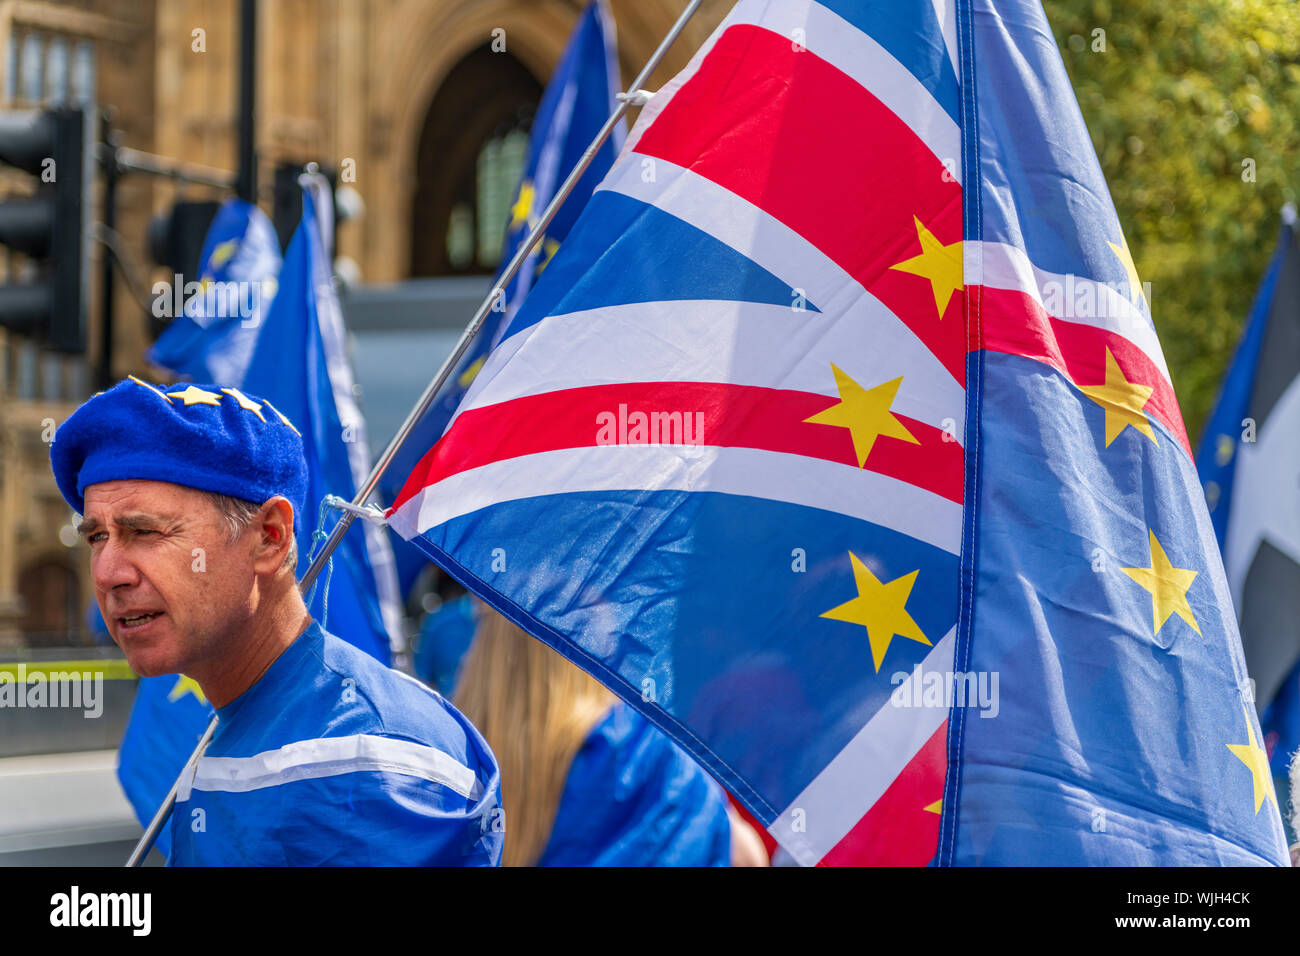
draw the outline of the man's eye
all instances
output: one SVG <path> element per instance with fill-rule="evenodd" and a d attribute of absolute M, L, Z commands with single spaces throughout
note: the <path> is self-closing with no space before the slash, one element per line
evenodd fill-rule
<path fill-rule="evenodd" d="M 96 532 L 87 536 L 87 542 L 90 544 L 98 543 L 106 538 L 106 533 L 102 532 Z"/>

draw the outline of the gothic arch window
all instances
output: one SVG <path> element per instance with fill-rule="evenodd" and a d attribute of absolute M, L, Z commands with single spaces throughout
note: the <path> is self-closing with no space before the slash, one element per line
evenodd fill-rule
<path fill-rule="evenodd" d="M 449 72 L 430 105 L 420 137 L 416 160 L 416 184 L 413 196 L 410 275 L 415 276 L 482 275 L 496 271 L 509 210 L 527 149 L 527 133 L 543 88 L 529 71 L 508 53 L 494 52 L 486 45 L 469 53 Z"/>

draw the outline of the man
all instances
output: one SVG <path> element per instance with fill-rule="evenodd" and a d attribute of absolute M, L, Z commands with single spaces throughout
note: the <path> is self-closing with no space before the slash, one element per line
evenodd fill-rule
<path fill-rule="evenodd" d="M 498 865 L 504 836 L 497 762 L 478 731 L 442 697 L 321 629 L 309 616 L 296 582 L 295 522 L 303 512 L 307 478 L 301 437 L 290 421 L 263 399 L 213 385 L 154 387 L 133 377 L 85 402 L 57 431 L 50 455 L 61 494 L 83 518 L 79 529 L 88 543 L 96 599 L 113 639 L 140 676 L 184 673 L 216 709 L 220 724 L 205 754 L 183 777 L 172 817 L 172 865 Z"/>

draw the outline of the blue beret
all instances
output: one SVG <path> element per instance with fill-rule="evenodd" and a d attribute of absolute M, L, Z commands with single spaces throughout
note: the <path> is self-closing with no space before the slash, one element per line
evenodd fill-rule
<path fill-rule="evenodd" d="M 58 429 L 51 447 L 52 469 L 61 494 L 78 515 L 85 513 L 84 489 L 93 484 L 117 480 L 154 480 L 222 494 L 260 504 L 278 494 L 293 503 L 296 524 L 302 524 L 307 486 L 307 472 L 301 435 L 289 420 L 265 400 L 236 389 L 212 385 L 184 384 L 157 387 L 132 377 L 84 402 Z"/>

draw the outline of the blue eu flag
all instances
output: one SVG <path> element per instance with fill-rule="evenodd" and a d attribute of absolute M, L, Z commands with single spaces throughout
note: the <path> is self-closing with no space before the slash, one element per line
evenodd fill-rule
<path fill-rule="evenodd" d="M 149 361 L 193 381 L 240 384 L 256 343 L 258 330 L 274 297 L 282 259 L 275 230 L 267 216 L 256 205 L 234 197 L 223 204 L 209 228 L 200 257 L 199 290 L 188 296 L 181 314 L 174 317 L 147 354 Z"/>

